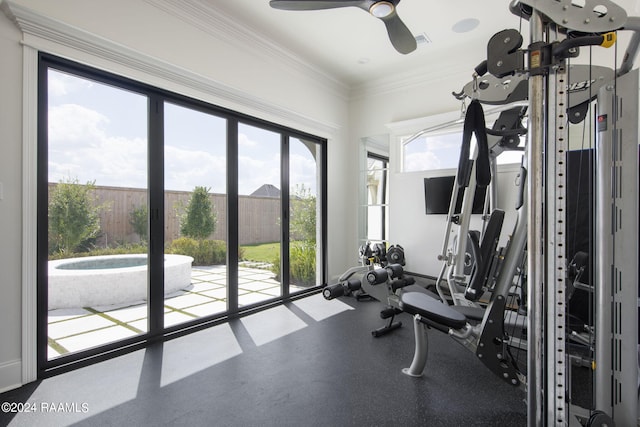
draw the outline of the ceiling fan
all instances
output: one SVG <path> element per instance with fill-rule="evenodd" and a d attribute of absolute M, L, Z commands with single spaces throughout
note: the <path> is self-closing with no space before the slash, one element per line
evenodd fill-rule
<path fill-rule="evenodd" d="M 411 32 L 399 17 L 396 11 L 396 7 L 401 0 L 391 0 L 387 1 L 379 0 L 270 0 L 270 6 L 276 9 L 289 10 L 315 10 L 348 7 L 357 7 L 368 12 L 373 16 L 383 21 L 386 27 L 391 43 L 397 51 L 403 54 L 407 54 L 415 50 L 417 46 L 416 40 Z"/>

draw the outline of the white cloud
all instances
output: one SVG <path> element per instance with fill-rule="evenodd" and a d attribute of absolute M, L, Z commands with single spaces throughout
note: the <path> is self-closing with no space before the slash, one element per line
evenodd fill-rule
<path fill-rule="evenodd" d="M 238 142 L 239 146 L 244 147 L 253 148 L 251 147 L 255 147 L 259 144 L 258 143 L 250 138 L 250 137 L 243 133 L 239 133 L 238 138 Z"/>
<path fill-rule="evenodd" d="M 191 191 L 197 186 L 204 186 L 211 189 L 210 191 L 216 193 L 226 193 L 226 159 L 222 156 L 216 156 L 206 151 L 194 150 L 186 150 L 173 146 L 167 145 L 165 148 L 165 183 L 166 189 L 170 190 Z"/>
<path fill-rule="evenodd" d="M 81 182 L 95 181 L 96 185 L 147 188 L 147 137 L 126 137 L 111 134 L 109 118 L 99 112 L 81 105 L 67 103 L 51 107 L 49 111 L 49 181 L 54 182 L 76 178 Z M 210 187 L 212 192 L 226 193 L 226 154 L 197 149 L 189 149 L 170 144 L 165 146 L 165 186 L 167 190 L 190 191 L 196 186 Z M 261 142 L 240 132 L 239 137 L 240 152 L 238 161 L 240 194 L 250 194 L 264 184 L 272 184 L 280 189 L 280 157 L 279 142 L 268 139 Z M 291 184 L 304 183 L 307 188 L 316 187 L 316 162 L 311 156 L 291 153 Z"/>
<path fill-rule="evenodd" d="M 428 143 L 425 144 L 429 150 L 440 150 L 444 149 L 449 150 L 459 150 L 462 144 L 462 133 L 455 133 L 457 134 L 452 134 L 437 136 L 432 136 L 428 138 Z M 472 137 L 472 142 L 475 142 L 475 137 Z"/>
<path fill-rule="evenodd" d="M 83 147 L 89 145 L 97 146 L 107 138 L 104 129 L 109 122 L 108 118 L 97 111 L 75 104 L 62 104 L 62 105 L 51 107 L 48 112 L 48 118 L 49 122 L 48 126 L 50 147 L 54 148 L 59 145 L 63 145 L 68 148 L 75 146 Z"/>
<path fill-rule="evenodd" d="M 48 80 L 48 89 L 50 94 L 54 96 L 62 96 L 68 94 L 67 88 L 64 82 L 59 78 L 51 78 L 51 76 Z"/>
<path fill-rule="evenodd" d="M 240 155 L 238 159 L 239 169 L 239 194 L 247 195 L 252 193 L 264 184 L 271 184 L 280 189 L 280 159 L 279 152 L 270 156 L 261 158 L 244 155 Z"/>
<path fill-rule="evenodd" d="M 48 75 L 48 89 L 49 95 L 54 97 L 67 95 L 82 89 L 90 88 L 93 84 L 91 81 L 73 76 L 57 71 L 49 70 Z"/>
<path fill-rule="evenodd" d="M 404 159 L 404 163 L 403 167 L 404 171 L 417 171 L 428 170 L 441 169 L 441 163 L 439 158 L 433 152 L 427 151 L 426 152 L 406 154 Z"/>
<path fill-rule="evenodd" d="M 76 104 L 63 104 L 49 109 L 49 181 L 54 182 L 70 178 L 78 178 L 80 182 L 95 181 L 96 185 L 125 186 L 143 188 L 147 186 L 146 160 L 146 140 L 142 138 L 128 138 L 107 135 L 104 128 L 109 122 L 108 118 L 98 112 Z"/>
<path fill-rule="evenodd" d="M 302 155 L 292 154 L 290 157 L 290 181 L 292 185 L 303 184 L 308 189 L 317 189 L 316 180 L 316 163 L 314 159 Z"/>

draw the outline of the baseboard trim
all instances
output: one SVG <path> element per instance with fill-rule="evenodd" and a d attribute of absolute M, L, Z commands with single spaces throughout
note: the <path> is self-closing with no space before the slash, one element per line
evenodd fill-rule
<path fill-rule="evenodd" d="M 22 365 L 21 360 L 14 360 L 0 364 L 0 393 L 2 393 L 22 386 Z"/>

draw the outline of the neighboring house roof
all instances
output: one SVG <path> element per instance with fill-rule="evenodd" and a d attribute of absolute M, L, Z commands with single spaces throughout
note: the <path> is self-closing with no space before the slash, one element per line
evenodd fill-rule
<path fill-rule="evenodd" d="M 281 194 L 280 190 L 276 187 L 270 184 L 264 184 L 252 193 L 251 196 L 270 197 L 275 198 L 279 198 Z"/>

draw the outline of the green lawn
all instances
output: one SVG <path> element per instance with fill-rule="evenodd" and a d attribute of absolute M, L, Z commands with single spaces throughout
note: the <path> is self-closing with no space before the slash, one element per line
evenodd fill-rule
<path fill-rule="evenodd" d="M 240 246 L 243 254 L 243 259 L 247 261 L 262 262 L 266 262 L 271 263 L 278 257 L 280 250 L 280 242 L 274 243 L 269 243 L 253 245 Z"/>

